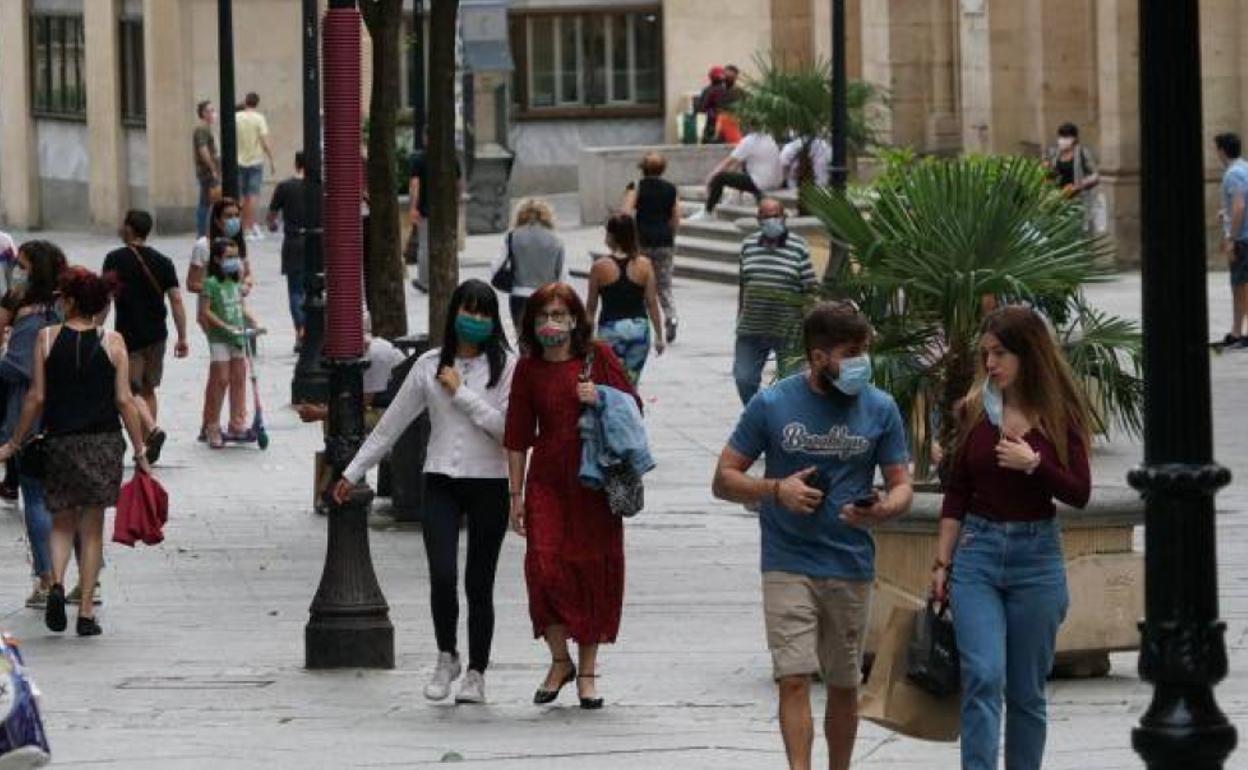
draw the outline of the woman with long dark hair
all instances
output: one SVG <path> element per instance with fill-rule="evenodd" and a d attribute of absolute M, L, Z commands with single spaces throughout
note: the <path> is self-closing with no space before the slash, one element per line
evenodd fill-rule
<path fill-rule="evenodd" d="M 4 416 L 0 436 L 9 439 L 17 425 L 24 400 L 33 378 L 35 343 L 40 330 L 61 320 L 54 304 L 60 278 L 68 264 L 60 248 L 48 241 L 36 240 L 23 243 L 19 249 L 11 281 L 11 288 L 0 304 L 12 323 L 3 357 L 0 361 L 0 379 L 5 389 Z M 53 580 L 49 540 L 52 523 L 46 504 L 43 483 L 28 473 L 17 463 L 17 474 L 36 583 L 26 603 L 31 609 L 42 609 Z"/>
<path fill-rule="evenodd" d="M 666 347 L 658 298 L 656 272 L 649 258 L 641 254 L 638 244 L 638 231 L 633 217 L 627 214 L 615 214 L 606 223 L 606 244 L 610 252 L 608 257 L 599 259 L 593 264 L 589 277 L 587 312 L 591 318 L 597 317 L 598 338 L 609 344 L 635 386 L 638 382 L 650 350 L 653 329 L 653 345 L 660 356 Z M 597 315 L 600 295 L 602 300 L 602 313 Z"/>
<path fill-rule="evenodd" d="M 525 574 L 534 635 L 545 639 L 552 660 L 545 680 L 534 695 L 535 704 L 553 703 L 564 685 L 576 681 L 581 708 L 598 709 L 604 704 L 596 689 L 596 663 L 599 644 L 614 642 L 619 629 L 624 589 L 624 554 L 622 521 L 610 511 L 604 491 L 587 488 L 580 483 L 581 441 L 577 423 L 583 406 L 597 404 L 597 383 L 635 395 L 631 382 L 608 345 L 593 341 L 593 326 L 579 297 L 567 284 L 551 284 L 537 290 L 526 305 L 521 331 L 522 358 L 516 369 L 504 443 L 508 450 L 512 527 L 526 539 Z M 578 644 L 579 669 L 570 656 L 568 639 Z"/>
<path fill-rule="evenodd" d="M 202 289 L 211 255 L 211 248 L 214 241 L 221 238 L 226 238 L 234 242 L 243 265 L 242 286 L 244 294 L 249 293 L 252 286 L 252 274 L 248 258 L 247 243 L 241 228 L 240 207 L 233 198 L 226 197 L 213 202 L 210 212 L 208 235 L 198 238 L 193 247 L 186 280 L 187 290 L 193 293 L 199 293 Z"/>
<path fill-rule="evenodd" d="M 1013 304 L 990 313 L 981 325 L 979 376 L 960 407 L 961 433 L 946 489 L 932 578 L 933 598 L 951 601 L 961 664 L 961 746 L 963 770 L 997 770 L 1003 698 L 1005 704 L 1006 766 L 1012 770 L 1040 770 L 1047 732 L 1045 682 L 1053 662 L 1056 637 L 1069 603 L 1054 499 L 1081 509 L 1088 502 L 1091 484 L 1088 454 L 1091 422 L 1086 400 L 1043 317 L 1030 308 Z"/>
<path fill-rule="evenodd" d="M 53 580 L 46 602 L 45 621 L 48 628 L 58 633 L 66 628 L 66 596 L 63 583 L 74 542 L 80 543 L 80 605 L 76 631 L 81 636 L 96 636 L 103 632 L 94 617 L 93 600 L 103 553 L 104 510 L 116 504 L 122 480 L 125 445 L 123 427 L 132 444 L 136 467 L 150 473 L 128 374 L 128 353 L 122 335 L 101 329 L 99 321 L 112 298 L 111 283 L 84 267 L 66 269 L 59 284 L 64 323 L 42 328 L 36 340 L 32 383 L 11 440 L 0 448 L 0 460 L 14 452 L 42 416 L 45 448 L 44 489 L 53 522 L 51 545 Z"/>
<path fill-rule="evenodd" d="M 334 498 L 342 504 L 369 469 L 379 462 L 421 412 L 428 411 L 431 427 L 425 462 L 425 505 L 422 529 L 430 573 L 432 611 L 439 657 L 425 694 L 430 700 L 443 700 L 462 671 L 457 644 L 458 606 L 457 571 L 458 535 L 461 515 L 467 520 L 469 539 L 464 583 L 468 602 L 469 665 L 455 700 L 460 703 L 481 703 L 485 701 L 484 674 L 488 665 L 494 626 L 493 589 L 498 558 L 508 522 L 506 457 L 501 444 L 515 362 L 507 342 L 495 292 L 487 283 L 473 279 L 460 284 L 452 296 L 441 348 L 424 353 L 413 365 L 397 394 L 332 491 Z M 420 469 L 395 469 L 402 474 Z"/>

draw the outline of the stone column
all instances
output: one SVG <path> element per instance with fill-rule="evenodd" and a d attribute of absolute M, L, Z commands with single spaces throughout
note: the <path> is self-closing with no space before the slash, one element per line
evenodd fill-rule
<path fill-rule="evenodd" d="M 1239 0 L 1200 0 L 1201 65 L 1206 186 L 1207 242 L 1210 264 L 1225 269 L 1225 261 L 1220 254 L 1222 231 L 1217 214 L 1222 207 L 1220 184 L 1224 169 L 1217 158 L 1212 138 L 1220 133 L 1230 131 L 1243 137 L 1248 135 L 1242 120 L 1248 100 L 1241 97 L 1248 80 L 1240 76 L 1241 57 L 1240 26 L 1242 19 L 1248 18 L 1248 11 Z"/>
<path fill-rule="evenodd" d="M 772 0 L 770 13 L 771 17 L 771 54 L 777 64 L 787 70 L 795 70 L 810 66 L 815 61 L 814 3 L 827 0 Z"/>
<path fill-rule="evenodd" d="M 1024 142 L 1039 149 L 1051 144 L 1057 125 L 1071 121 L 1080 127 L 1080 139 L 1094 149 L 1099 146 L 1096 103 L 1096 17 L 1089 0 L 1041 0 L 1024 4 L 1027 69 L 1025 103 L 1030 112 L 1030 124 L 1025 126 Z"/>
<path fill-rule="evenodd" d="M 195 120 L 195 100 L 191 87 L 189 52 L 194 51 L 189 6 L 183 3 L 164 0 L 143 0 L 147 90 L 148 206 L 163 232 L 193 231 L 195 210 L 198 200 L 198 187 L 194 174 L 192 136 Z M 215 41 L 215 29 L 206 34 Z M 219 105 L 223 113 L 230 108 Z"/>
<path fill-rule="evenodd" d="M 119 0 L 84 0 L 86 83 L 90 97 L 87 102 L 87 118 L 90 158 L 89 203 L 92 226 L 116 228 L 128 206 L 128 181 L 124 133 L 121 123 L 119 37 Z"/>
<path fill-rule="evenodd" d="M 930 106 L 926 129 L 926 149 L 933 152 L 952 153 L 959 149 L 962 138 L 956 98 L 956 60 L 954 40 L 957 35 L 957 0 L 929 0 L 930 80 Z"/>
<path fill-rule="evenodd" d="M 0 174 L 0 192 L 5 220 L 10 227 L 25 229 L 38 227 L 40 223 L 39 167 L 35 126 L 30 112 L 31 94 L 29 0 L 10 0 L 0 4 L 0 29 L 8 30 L 4 45 L 0 45 L 0 132 L 3 150 L 3 170 Z"/>
<path fill-rule="evenodd" d="M 863 78 L 882 87 L 889 96 L 890 108 L 881 116 L 880 127 L 883 140 L 891 144 L 923 146 L 926 137 L 929 94 L 931 83 L 930 60 L 931 17 L 926 3 L 917 3 L 906 0 L 875 0 L 862 5 Z"/>
<path fill-rule="evenodd" d="M 1105 194 L 1108 206 L 1110 235 L 1116 246 L 1118 264 L 1125 267 L 1139 266 L 1140 260 L 1140 153 L 1138 0 L 1099 0 L 1097 7 L 1097 55 L 1099 90 L 1100 155 L 1101 191 Z"/>
<path fill-rule="evenodd" d="M 959 27 L 961 46 L 960 68 L 963 147 L 968 152 L 1018 153 L 1024 148 L 1024 108 L 1027 103 L 1025 62 L 1019 55 L 1025 44 L 1022 5 L 1014 0 L 960 0 L 961 16 Z"/>

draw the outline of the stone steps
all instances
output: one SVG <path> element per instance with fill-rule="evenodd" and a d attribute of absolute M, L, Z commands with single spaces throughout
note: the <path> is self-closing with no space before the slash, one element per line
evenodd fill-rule
<path fill-rule="evenodd" d="M 708 247 L 707 257 L 696 256 L 677 252 L 674 258 L 673 272 L 676 277 L 722 284 L 736 285 L 738 281 L 736 262 L 736 251 L 717 253 L 714 248 Z M 589 263 L 571 268 L 572 275 L 579 278 L 589 278 Z M 594 260 L 607 256 L 605 250 L 593 250 L 590 254 Z"/>

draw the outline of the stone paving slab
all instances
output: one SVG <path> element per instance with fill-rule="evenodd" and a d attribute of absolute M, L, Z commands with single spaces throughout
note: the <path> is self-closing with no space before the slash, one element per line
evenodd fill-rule
<path fill-rule="evenodd" d="M 20 514 L 0 509 L 0 625 L 22 638 L 28 662 L 45 693 L 45 716 L 58 766 L 133 770 L 423 767 L 457 752 L 466 768 L 777 768 L 783 763 L 760 611 L 756 520 L 739 507 L 711 501 L 708 490 L 715 459 L 740 410 L 730 377 L 733 288 L 677 281 L 682 324 L 678 343 L 648 366 L 641 384 L 659 467 L 648 481 L 650 509 L 628 526 L 628 589 L 620 642 L 603 652 L 601 689 L 609 704 L 602 713 L 581 712 L 568 692 L 553 709 L 528 704 L 544 670 L 544 648 L 531 638 L 522 573 L 523 543 L 509 535 L 498 572 L 496 643 L 487 685 L 490 704 L 479 709 L 427 703 L 421 693 L 435 653 L 428 610 L 428 579 L 418 527 L 389 527 L 381 514 L 372 535 L 373 556 L 396 628 L 397 668 L 393 671 L 303 671 L 303 629 L 324 556 L 325 520 L 310 514 L 311 455 L 321 438 L 286 406 L 293 357 L 276 239 L 252 247 L 260 284 L 252 303 L 272 333 L 263 344 L 259 370 L 273 442 L 267 453 L 241 446 L 215 453 L 195 443 L 207 348 L 196 331 L 190 360 L 168 362 L 162 421 L 172 435 L 159 473 L 171 493 L 172 511 L 165 544 L 154 548 L 108 547 L 101 637 L 90 641 L 47 633 L 38 613 L 23 609 L 28 571 Z M 1118 654 L 1108 679 L 1053 683 L 1048 769 L 1140 767 L 1128 736 L 1151 692 L 1135 675 L 1135 655 Z M 1248 723 L 1248 574 L 1242 559 L 1248 541 L 1248 488 L 1240 480 L 1219 498 L 1221 592 L 1233 673 L 1218 691 L 1223 708 L 1242 726 Z M 1213 358 L 1218 459 L 1247 477 L 1248 353 Z M 955 768 L 956 745 L 917 743 L 864 723 L 854 765 L 863 768 Z M 1096 483 L 1123 485 L 1126 470 L 1140 460 L 1140 446 L 1122 439 L 1095 452 Z M 1089 291 L 1098 306 L 1138 317 L 1138 274 Z M 98 236 L 52 233 L 76 261 L 97 267 L 111 242 Z M 481 275 L 499 246 L 497 236 L 472 237 L 462 261 L 466 275 Z M 1220 335 L 1227 320 L 1225 274 L 1211 275 L 1212 329 Z M 601 243 L 601 230 L 580 229 L 562 233 L 575 260 Z M 191 244 L 185 239 L 156 240 L 184 271 Z M 408 290 L 413 330 L 424 329 L 425 299 Z M 1228 767 L 1248 767 L 1242 751 Z M 826 761 L 819 738 L 815 762 Z"/>

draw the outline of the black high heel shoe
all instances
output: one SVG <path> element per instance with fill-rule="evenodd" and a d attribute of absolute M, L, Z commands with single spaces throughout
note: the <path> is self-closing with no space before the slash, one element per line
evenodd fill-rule
<path fill-rule="evenodd" d="M 577 677 L 576 667 L 572 662 L 571 658 L 553 659 L 552 665 L 559 664 L 570 664 L 570 669 L 568 673 L 560 682 L 556 690 L 552 690 L 538 689 L 535 693 L 533 700 L 535 705 L 545 705 L 551 703 L 556 700 L 560 692 L 564 686 L 575 681 Z"/>
<path fill-rule="evenodd" d="M 579 697 L 580 704 L 580 708 L 584 710 L 598 710 L 603 708 L 605 700 L 601 697 L 588 698 L 584 697 Z M 576 677 L 578 679 L 597 679 L 597 674 L 583 674 Z"/>

